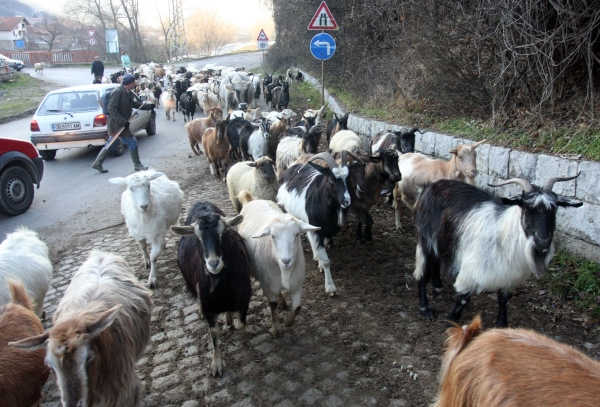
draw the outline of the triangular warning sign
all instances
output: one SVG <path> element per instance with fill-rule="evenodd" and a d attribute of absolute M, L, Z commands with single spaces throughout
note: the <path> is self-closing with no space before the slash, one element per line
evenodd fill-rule
<path fill-rule="evenodd" d="M 90 36 L 91 37 L 94 35 L 95 31 L 96 30 L 88 30 L 88 33 Z"/>
<path fill-rule="evenodd" d="M 338 28 L 337 24 L 324 0 L 317 10 L 308 27 L 309 30 L 334 30 Z"/>
<path fill-rule="evenodd" d="M 266 34 L 262 28 L 257 39 L 257 41 L 268 41 Z"/>

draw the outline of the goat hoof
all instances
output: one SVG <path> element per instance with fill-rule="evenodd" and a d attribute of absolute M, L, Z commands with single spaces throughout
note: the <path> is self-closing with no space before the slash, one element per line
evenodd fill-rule
<path fill-rule="evenodd" d="M 156 287 L 156 281 L 149 281 L 148 285 L 149 289 L 155 289 Z"/>
<path fill-rule="evenodd" d="M 428 308 L 420 308 L 420 313 L 427 319 L 431 321 L 435 319 L 435 314 L 431 308 L 427 307 Z"/>
<path fill-rule="evenodd" d="M 223 365 L 222 360 L 218 359 L 220 360 L 213 360 L 213 362 L 211 364 L 211 368 L 213 376 L 214 377 L 216 377 L 222 375 Z"/>

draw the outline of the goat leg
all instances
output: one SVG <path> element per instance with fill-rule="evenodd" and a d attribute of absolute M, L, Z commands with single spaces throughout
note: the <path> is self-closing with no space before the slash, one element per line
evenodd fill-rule
<path fill-rule="evenodd" d="M 464 308 L 470 301 L 470 299 L 472 294 L 473 293 L 469 292 L 464 294 L 459 294 L 456 296 L 454 305 L 451 311 L 447 315 L 447 317 L 450 321 L 457 322 L 460 320 L 461 315 Z"/>
<path fill-rule="evenodd" d="M 498 297 L 499 311 L 496 323 L 496 328 L 504 328 L 508 327 L 507 316 L 507 305 L 508 301 L 512 298 L 512 293 L 508 291 L 502 290 L 498 290 Z"/>
<path fill-rule="evenodd" d="M 276 301 L 270 301 L 269 304 L 271 312 L 271 326 L 270 333 L 275 337 L 279 337 L 281 333 L 281 330 L 279 321 L 277 317 L 277 310 L 278 302 Z"/>
<path fill-rule="evenodd" d="M 206 318 L 209 325 L 210 331 L 211 341 L 212 339 L 213 350 L 211 368 L 214 378 L 218 375 L 222 375 L 223 369 L 222 355 L 220 348 L 220 329 L 218 323 L 218 315 L 206 315 Z"/>

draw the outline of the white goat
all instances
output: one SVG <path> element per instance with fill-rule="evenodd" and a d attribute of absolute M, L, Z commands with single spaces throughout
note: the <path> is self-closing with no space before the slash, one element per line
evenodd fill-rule
<path fill-rule="evenodd" d="M 294 164 L 295 160 L 299 158 L 304 152 L 302 149 L 302 138 L 293 136 L 289 136 L 282 138 L 277 146 L 276 155 L 276 172 L 278 177 L 288 168 Z"/>
<path fill-rule="evenodd" d="M 269 132 L 269 122 L 263 118 L 260 123 L 257 129 L 249 136 L 248 141 L 248 152 L 254 161 L 255 160 L 267 155 L 271 134 Z"/>
<path fill-rule="evenodd" d="M 242 190 L 248 190 L 254 198 L 275 201 L 279 186 L 278 181 L 273 166 L 273 161 L 268 157 L 264 156 L 253 162 L 249 161 L 241 162 L 237 163 L 231 167 L 227 175 L 227 185 L 230 199 L 236 211 L 240 212 L 241 206 L 237 196 Z"/>
<path fill-rule="evenodd" d="M 157 172 L 153 169 L 132 174 L 124 178 L 110 178 L 109 182 L 119 185 L 126 185 L 127 189 L 123 192 L 121 202 L 121 210 L 130 234 L 141 247 L 146 268 L 151 267 L 148 284 L 151 288 L 156 286 L 156 263 L 165 243 L 166 236 L 172 225 L 179 225 L 179 217 L 181 212 L 183 199 L 183 192 L 177 183 L 168 179 L 162 172 Z M 149 257 L 147 249 L 148 241 L 151 245 L 151 252 Z"/>
<path fill-rule="evenodd" d="M 44 66 L 45 66 L 44 62 L 40 62 L 42 63 L 34 63 L 35 73 L 42 74 L 43 74 Z"/>
<path fill-rule="evenodd" d="M 24 227 L 19 227 L 12 233 L 8 234 L 6 238 L 0 245 L 0 306 L 11 302 L 11 296 L 6 279 L 20 280 L 24 285 L 33 301 L 34 311 L 38 317 L 42 317 L 45 295 L 50 285 L 53 273 L 53 269 L 46 244 L 39 239 L 37 233 Z"/>
<path fill-rule="evenodd" d="M 305 260 L 300 233 L 315 231 L 320 229 L 283 212 L 274 202 L 263 200 L 254 200 L 244 203 L 241 214 L 244 218 L 238 229 L 239 234 L 244 239 L 250 261 L 269 303 L 271 311 L 271 334 L 276 337 L 280 335 L 280 326 L 276 311 L 279 298 L 283 289 L 290 293 L 292 305 L 284 320 L 286 326 L 291 326 L 296 316 L 300 310 L 303 284 L 306 272 Z"/>
<path fill-rule="evenodd" d="M 165 109 L 165 114 L 168 120 L 170 120 L 172 112 L 173 117 L 173 121 L 175 121 L 175 117 L 177 101 L 175 94 L 175 91 L 171 88 L 164 90 L 161 95 L 160 100 L 161 103 Z"/>
<path fill-rule="evenodd" d="M 350 152 L 354 154 L 361 154 L 366 156 L 370 155 L 366 151 L 363 142 L 359 136 L 355 133 L 349 130 L 341 130 L 334 135 L 331 139 L 329 145 L 329 152 L 332 154 L 341 152 L 343 150 Z"/>
<path fill-rule="evenodd" d="M 123 257 L 94 250 L 74 275 L 58 306 L 53 318 L 53 327 L 43 334 L 8 343 L 12 346 L 33 350 L 47 347 L 45 363 L 54 371 L 63 406 L 140 406 L 143 402 L 143 386 L 136 372 L 136 361 L 142 357 L 150 340 L 152 303 L 151 292 L 140 284 Z"/>
<path fill-rule="evenodd" d="M 199 104 L 203 111 L 205 116 L 208 117 L 211 111 L 214 107 L 220 106 L 218 96 L 212 93 L 208 92 L 203 92 L 199 94 Z"/>

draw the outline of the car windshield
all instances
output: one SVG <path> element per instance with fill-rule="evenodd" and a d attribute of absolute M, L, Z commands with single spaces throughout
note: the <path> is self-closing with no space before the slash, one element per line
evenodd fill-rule
<path fill-rule="evenodd" d="M 43 102 L 38 111 L 37 115 L 40 116 L 64 113 L 74 113 L 100 110 L 100 106 L 98 102 L 99 94 L 98 90 L 91 90 L 87 91 L 81 91 L 62 93 L 58 93 L 50 94 Z"/>

